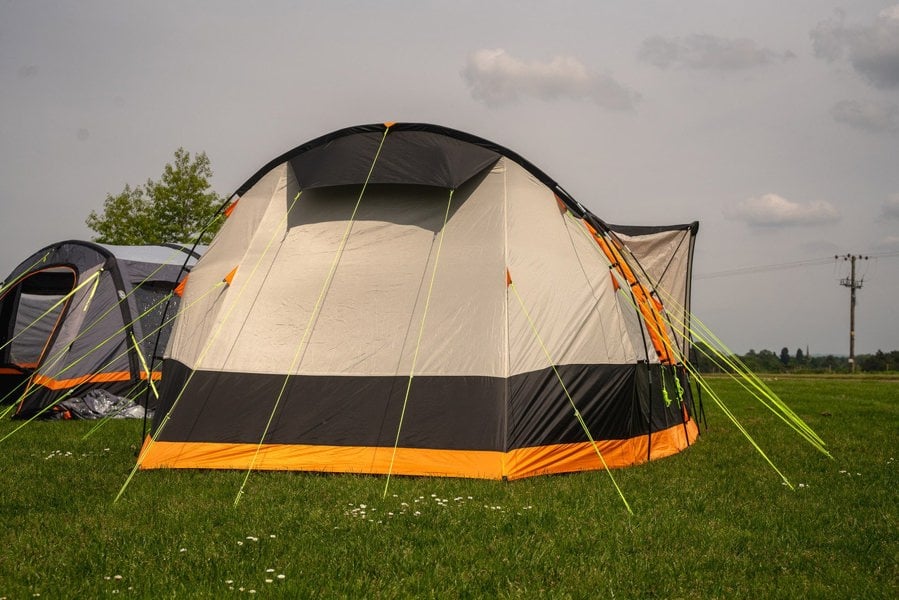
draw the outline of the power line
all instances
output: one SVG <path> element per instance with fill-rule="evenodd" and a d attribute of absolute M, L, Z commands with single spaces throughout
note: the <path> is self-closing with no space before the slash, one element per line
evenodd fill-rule
<path fill-rule="evenodd" d="M 753 274 L 757 273 L 811 266 L 819 266 L 832 263 L 838 257 L 830 256 L 828 257 L 816 258 L 789 262 L 764 265 L 748 266 L 702 274 L 695 275 L 694 280 Z M 871 259 L 896 257 L 899 256 L 899 251 L 893 251 L 884 253 L 864 255 Z"/>

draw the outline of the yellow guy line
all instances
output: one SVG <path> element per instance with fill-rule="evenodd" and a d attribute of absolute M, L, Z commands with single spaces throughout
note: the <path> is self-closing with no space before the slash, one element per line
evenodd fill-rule
<path fill-rule="evenodd" d="M 303 355 L 302 351 L 305 346 L 314 323 L 318 315 L 347 243 L 361 202 L 374 168 L 382 149 L 389 130 L 389 125 L 384 132 L 370 168 L 340 242 L 321 290 L 311 313 L 302 337 L 298 344 L 293 358 L 262 434 L 254 452 L 253 457 L 233 503 L 235 508 L 239 503 L 250 475 L 255 466 L 266 436 L 282 399 L 292 373 L 298 369 Z"/>
<path fill-rule="evenodd" d="M 535 324 L 526 308 L 523 300 L 518 291 L 514 281 L 510 281 L 509 287 L 513 292 L 534 334 L 565 394 L 573 410 L 576 418 L 583 429 L 617 492 L 625 506 L 629 514 L 634 514 L 622 491 L 618 485 L 599 448 L 569 392 L 563 380 L 549 351 L 543 341 Z"/>
<path fill-rule="evenodd" d="M 280 230 L 280 225 L 286 222 L 289 215 L 303 192 L 299 190 L 278 225 L 273 228 L 272 234 L 265 248 L 257 260 L 242 286 L 238 291 L 233 301 L 228 308 L 215 330 L 198 357 L 195 364 L 200 365 L 238 304 L 244 292 L 249 288 L 249 284 L 271 247 Z M 162 418 L 159 425 L 142 449 L 132 469 L 114 500 L 113 505 L 121 498 L 140 466 L 143 460 L 160 435 L 191 381 L 196 372 L 196 368 L 193 368 L 187 378 L 166 414 Z"/>
<path fill-rule="evenodd" d="M 426 321 L 435 280 L 446 228 L 451 207 L 454 190 L 450 190 L 449 197 L 443 224 L 439 236 L 438 245 L 429 285 L 424 309 L 420 324 L 416 345 L 411 366 L 396 435 L 382 498 L 386 498 L 397 452 L 399 440 L 412 384 Z"/>

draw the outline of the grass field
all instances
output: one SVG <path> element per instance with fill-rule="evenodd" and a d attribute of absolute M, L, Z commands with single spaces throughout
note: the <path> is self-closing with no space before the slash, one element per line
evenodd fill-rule
<path fill-rule="evenodd" d="M 726 379 L 712 383 L 794 485 L 791 492 L 717 409 L 707 404 L 708 427 L 695 445 L 680 455 L 614 473 L 635 514 L 629 516 L 603 471 L 506 482 L 394 477 L 383 500 L 384 478 L 293 473 L 253 473 L 239 507 L 232 506 L 244 472 L 139 472 L 119 503 L 111 503 L 132 466 L 141 424 L 112 421 L 83 441 L 93 422 L 34 422 L 0 445 L 0 598 L 221 597 L 250 594 L 272 597 L 418 598 L 899 598 L 899 380 L 781 378 L 768 383 L 826 440 L 836 460 L 829 460 L 799 439 Z M 19 423 L 2 420 L 0 437 Z"/>

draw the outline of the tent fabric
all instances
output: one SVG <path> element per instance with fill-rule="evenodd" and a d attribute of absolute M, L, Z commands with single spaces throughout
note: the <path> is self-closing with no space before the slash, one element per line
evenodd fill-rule
<path fill-rule="evenodd" d="M 166 375 L 152 435 L 139 459 L 141 468 L 260 468 L 505 478 L 603 467 L 571 404 L 615 466 L 626 466 L 680 451 L 697 437 L 691 399 L 682 366 L 662 364 L 646 344 L 646 326 L 632 304 L 610 283 L 610 263 L 590 231 L 613 231 L 537 168 L 508 149 L 464 133 L 425 124 L 353 127 L 319 138 L 277 158 L 240 187 L 239 202 L 189 277 L 182 301 L 192 306 L 176 319 L 165 361 Z M 646 261 L 647 269 L 633 267 L 648 289 L 665 284 L 686 305 L 695 226 L 654 232 L 620 231 L 619 240 L 636 247 L 628 261 Z"/>
<path fill-rule="evenodd" d="M 661 300 L 664 304 L 674 326 L 672 330 L 678 348 L 683 356 L 687 356 L 690 346 L 689 323 L 692 274 L 692 260 L 698 226 L 697 221 L 689 224 L 662 226 L 642 226 L 608 225 L 615 235 L 619 238 L 638 261 L 639 269 L 643 270 L 650 281 L 654 282 L 656 287 L 663 291 Z"/>
<path fill-rule="evenodd" d="M 64 241 L 42 249 L 23 261 L 7 277 L 0 300 L 0 369 L 0 390 L 19 399 L 16 417 L 37 416 L 64 399 L 79 396 L 94 388 L 103 389 L 113 394 L 126 394 L 142 381 L 159 378 L 158 365 L 162 356 L 153 357 L 157 330 L 162 326 L 162 307 L 152 308 L 172 290 L 187 269 L 194 265 L 199 254 L 184 246 L 110 246 L 81 241 Z M 147 374 L 134 347 L 134 339 L 138 343 L 152 372 Z M 169 327 L 162 327 L 164 341 Z"/>

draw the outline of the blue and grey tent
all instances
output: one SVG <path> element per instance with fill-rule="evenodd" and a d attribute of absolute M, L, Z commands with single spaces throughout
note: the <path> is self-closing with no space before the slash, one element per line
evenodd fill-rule
<path fill-rule="evenodd" d="M 17 403 L 16 416 L 27 418 L 53 411 L 61 402 L 81 397 L 91 391 L 102 390 L 119 397 L 135 397 L 149 382 L 160 378 L 160 357 L 170 330 L 170 323 L 164 323 L 165 306 L 174 289 L 200 254 L 183 245 L 119 246 L 80 241 L 63 241 L 43 248 L 26 259 L 10 273 L 0 288 L 0 397 Z M 169 318 L 174 315 L 173 307 L 168 307 Z"/>

